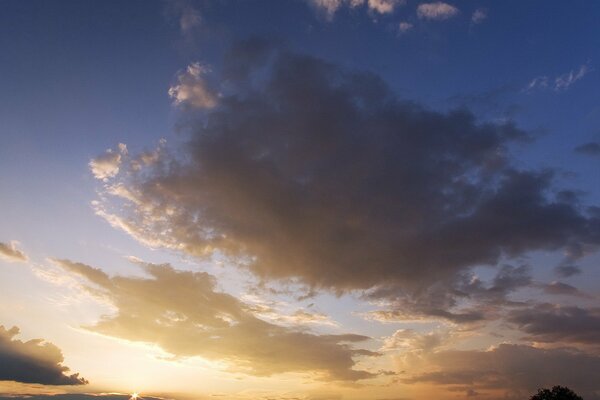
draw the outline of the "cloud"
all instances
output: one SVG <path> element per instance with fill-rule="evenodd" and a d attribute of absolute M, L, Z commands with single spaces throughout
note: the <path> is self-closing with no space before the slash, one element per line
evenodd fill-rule
<path fill-rule="evenodd" d="M 542 286 L 544 293 L 554 295 L 563 295 L 579 297 L 588 298 L 591 297 L 585 293 L 581 292 L 580 290 L 573 286 L 559 281 L 556 281 Z"/>
<path fill-rule="evenodd" d="M 570 72 L 557 76 L 553 79 L 546 76 L 540 76 L 531 80 L 524 90 L 524 91 L 529 92 L 539 89 L 551 89 L 557 92 L 566 91 L 576 82 L 580 80 L 593 70 L 588 64 L 583 64 L 576 70 L 571 70 Z"/>
<path fill-rule="evenodd" d="M 439 2 L 425 3 L 420 4 L 417 8 L 417 16 L 422 19 L 437 20 L 446 20 L 458 15 L 459 11 L 456 7 L 446 3 L 438 1 Z"/>
<path fill-rule="evenodd" d="M 559 265 L 561 266 L 557 266 L 554 270 L 557 275 L 562 278 L 567 278 L 581 273 L 581 269 L 579 267 L 572 265 Z"/>
<path fill-rule="evenodd" d="M 471 21 L 475 24 L 479 24 L 483 22 L 487 17 L 487 10 L 485 9 L 479 8 L 474 11 L 471 17 Z"/>
<path fill-rule="evenodd" d="M 394 350 L 415 351 L 422 353 L 429 353 L 439 348 L 447 343 L 452 335 L 446 331 L 436 331 L 425 333 L 419 333 L 410 329 L 401 329 L 396 331 L 393 335 L 384 339 L 384 343 L 381 350 L 386 351 Z"/>
<path fill-rule="evenodd" d="M 600 383 L 597 378 L 597 372 L 600 368 L 600 357 L 574 350 L 558 349 L 541 349 L 525 345 L 502 344 L 486 351 L 476 350 L 451 350 L 436 352 L 428 356 L 426 360 L 428 366 L 426 372 L 418 373 L 404 380 L 405 383 L 428 383 L 450 387 L 467 385 L 478 391 L 493 389 L 506 393 L 495 397 L 503 398 L 507 395 L 526 397 L 540 388 L 558 384 L 565 385 L 583 394 L 585 399 L 599 399 Z"/>
<path fill-rule="evenodd" d="M 310 4 L 325 15 L 327 19 L 331 20 L 337 11 L 341 8 L 346 6 L 352 9 L 365 5 L 366 5 L 368 10 L 374 12 L 381 14 L 388 14 L 393 12 L 396 7 L 404 5 L 407 0 L 309 0 Z"/>
<path fill-rule="evenodd" d="M 399 31 L 400 33 L 404 33 L 409 31 L 413 29 L 413 24 L 405 21 L 399 23 Z"/>
<path fill-rule="evenodd" d="M 584 64 L 576 71 L 573 70 L 568 73 L 559 76 L 555 78 L 554 89 L 558 91 L 567 90 L 572 84 L 581 79 L 591 70 L 589 66 Z"/>
<path fill-rule="evenodd" d="M 408 292 L 394 285 L 382 285 L 364 295 L 366 299 L 375 301 L 385 305 L 387 309 L 373 311 L 363 315 L 368 319 L 384 322 L 398 322 L 416 320 L 427 320 L 444 319 L 456 324 L 471 324 L 498 317 L 502 307 L 521 306 L 523 303 L 510 301 L 508 296 L 519 289 L 532 284 L 528 266 L 524 265 L 517 267 L 509 265 L 504 265 L 499 270 L 494 278 L 489 282 L 483 282 L 475 275 L 470 273 L 458 274 L 451 279 L 437 283 L 426 288 L 421 287 L 413 292 Z"/>
<path fill-rule="evenodd" d="M 600 308 L 583 308 L 575 306 L 563 306 L 546 303 L 522 310 L 515 310 L 508 314 L 507 321 L 522 331 L 528 334 L 530 339 L 539 342 L 560 343 L 575 343 L 600 345 Z"/>
<path fill-rule="evenodd" d="M 201 121 L 191 125 L 189 141 L 177 152 L 164 152 L 157 163 L 139 170 L 127 169 L 103 195 L 128 205 L 115 211 L 110 199 L 102 203 L 102 216 L 144 242 L 175 249 L 203 258 L 218 254 L 266 279 L 294 279 L 309 286 L 336 291 L 393 287 L 396 292 L 426 293 L 431 285 L 443 288 L 476 265 L 496 266 L 502 259 L 519 257 L 531 251 L 562 250 L 600 242 L 600 219 L 583 213 L 578 202 L 554 198 L 553 171 L 518 170 L 508 158 L 508 147 L 529 137 L 511 124 L 481 123 L 465 110 L 442 114 L 398 98 L 377 75 L 346 70 L 319 59 L 293 53 L 255 41 L 240 43 L 225 60 L 221 75 L 228 88 L 215 108 L 202 113 Z M 455 318 L 476 319 L 480 313 L 449 316 L 444 308 L 435 312 Z"/>
<path fill-rule="evenodd" d="M 16 326 L 10 329 L 0 326 L 0 380 L 49 385 L 80 385 L 88 383 L 85 379 L 79 377 L 79 374 L 66 375 L 69 368 L 61 365 L 64 359 L 60 349 L 51 343 L 45 342 L 41 339 L 35 339 L 24 342 L 14 338 L 19 334 L 19 330 Z"/>
<path fill-rule="evenodd" d="M 186 105 L 201 109 L 206 109 L 215 107 L 217 103 L 217 95 L 203 76 L 211 70 L 199 63 L 192 63 L 187 67 L 185 71 L 178 74 L 177 79 L 178 83 L 169 88 L 168 94 L 173 100 L 175 105 Z"/>
<path fill-rule="evenodd" d="M 118 174 L 122 160 L 122 157 L 128 153 L 126 145 L 122 143 L 119 143 L 116 150 L 109 149 L 103 154 L 93 159 L 89 162 L 89 166 L 95 178 L 100 180 L 107 181 Z"/>
<path fill-rule="evenodd" d="M 576 147 L 574 149 L 575 152 L 583 155 L 594 156 L 600 156 L 600 143 L 596 142 L 590 142 L 583 144 Z"/>
<path fill-rule="evenodd" d="M 405 0 L 368 0 L 368 5 L 369 9 L 377 12 L 381 14 L 387 14 L 393 12 L 396 6 L 405 4 Z"/>
<path fill-rule="evenodd" d="M 204 272 L 179 271 L 166 264 L 162 265 L 138 263 L 149 277 L 143 278 L 116 276 L 112 278 L 99 269 L 66 260 L 54 260 L 63 268 L 82 277 L 87 282 L 86 289 L 96 295 L 102 295 L 117 308 L 116 314 L 102 317 L 95 325 L 86 328 L 95 332 L 132 341 L 154 344 L 177 357 L 201 356 L 207 359 L 227 362 L 230 370 L 260 376 L 289 372 L 314 373 L 322 379 L 354 381 L 376 376 L 366 371 L 352 369 L 355 364 L 354 357 L 378 355 L 373 352 L 361 349 L 355 349 L 349 344 L 366 341 L 368 337 L 353 334 L 319 335 L 266 322 L 256 317 L 251 311 L 251 307 L 228 294 L 216 291 L 214 277 Z"/>
<path fill-rule="evenodd" d="M 17 248 L 18 242 L 14 241 L 10 241 L 12 242 L 6 243 L 0 242 L 0 258 L 4 259 L 11 262 L 25 262 L 29 259 L 26 254 Z"/>

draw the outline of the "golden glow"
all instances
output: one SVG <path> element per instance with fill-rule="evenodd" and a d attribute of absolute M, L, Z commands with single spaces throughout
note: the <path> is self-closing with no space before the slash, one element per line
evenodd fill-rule
<path fill-rule="evenodd" d="M 137 400 L 139 398 L 139 394 L 137 392 L 133 392 L 135 393 L 131 394 L 130 400 Z"/>

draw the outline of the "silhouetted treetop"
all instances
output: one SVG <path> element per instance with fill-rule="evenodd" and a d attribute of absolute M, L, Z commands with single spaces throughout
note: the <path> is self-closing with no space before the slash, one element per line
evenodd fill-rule
<path fill-rule="evenodd" d="M 570 389 L 566 387 L 560 386 L 555 386 L 550 389 L 539 389 L 537 393 L 530 398 L 530 400 L 583 400 L 582 398 Z"/>

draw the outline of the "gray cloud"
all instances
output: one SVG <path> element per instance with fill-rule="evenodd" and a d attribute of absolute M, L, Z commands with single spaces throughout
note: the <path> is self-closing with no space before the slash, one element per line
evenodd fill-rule
<path fill-rule="evenodd" d="M 597 378 L 597 372 L 600 368 L 600 357 L 573 350 L 559 349 L 542 349 L 524 345 L 503 344 L 487 351 L 471 350 L 451 350 L 434 353 L 428 356 L 428 370 L 403 380 L 407 383 L 423 382 L 446 386 L 450 389 L 467 385 L 477 391 L 490 390 L 501 391 L 494 398 L 516 397 L 527 398 L 539 388 L 558 384 L 565 385 L 582 394 L 585 399 L 599 399 L 600 383 Z"/>
<path fill-rule="evenodd" d="M 559 276 L 563 278 L 567 278 L 581 273 L 581 269 L 579 267 L 572 265 L 562 265 L 555 267 L 554 272 Z"/>
<path fill-rule="evenodd" d="M 45 342 L 41 339 L 35 339 L 24 342 L 14 338 L 19 334 L 19 330 L 16 326 L 10 329 L 0 326 L 0 380 L 51 385 L 82 385 L 88 382 L 77 374 L 67 375 L 68 368 L 62 365 L 63 357 L 60 349 L 51 343 Z"/>
<path fill-rule="evenodd" d="M 167 352 L 179 357 L 200 356 L 209 359 L 229 362 L 231 370 L 259 376 L 266 376 L 287 372 L 306 372 L 318 374 L 324 380 L 358 380 L 376 376 L 366 371 L 352 369 L 355 364 L 354 357 L 379 355 L 370 351 L 352 348 L 350 344 L 365 341 L 368 337 L 353 334 L 319 335 L 266 322 L 256 317 L 251 311 L 251 307 L 228 294 L 215 291 L 215 278 L 204 272 L 178 271 L 168 265 L 138 263 L 149 276 L 145 278 L 109 276 L 99 269 L 66 260 L 54 260 L 61 267 L 82 277 L 93 286 L 86 286 L 86 290 L 105 297 L 118 309 L 116 314 L 102 317 L 96 324 L 86 328 L 96 332 L 133 341 L 156 344 Z"/>
<path fill-rule="evenodd" d="M 532 285 L 532 280 L 529 273 L 529 267 L 525 265 L 517 267 L 509 265 L 504 265 L 499 270 L 494 278 L 489 282 L 484 282 L 471 273 L 458 274 L 450 280 L 439 282 L 424 289 L 408 292 L 394 285 L 389 286 L 381 285 L 374 290 L 367 292 L 366 298 L 372 300 L 379 300 L 384 299 L 388 301 L 386 310 L 380 310 L 368 313 L 365 317 L 383 322 L 395 322 L 416 319 L 445 319 L 456 324 L 465 324 L 478 322 L 497 317 L 502 308 L 508 306 L 523 306 L 523 303 L 511 301 L 508 296 L 518 289 Z"/>
<path fill-rule="evenodd" d="M 223 93 L 212 110 L 199 109 L 200 123 L 193 109 L 184 110 L 191 137 L 180 158 L 164 152 L 159 161 L 144 169 L 118 175 L 109 192 L 129 204 L 126 212 L 112 212 L 108 202 L 99 206 L 98 213 L 147 244 L 175 248 L 203 258 L 219 253 L 265 279 L 296 279 L 310 286 L 338 291 L 373 288 L 385 284 L 413 294 L 439 282 L 448 282 L 475 265 L 495 265 L 503 258 L 517 257 L 534 250 L 555 250 L 600 242 L 600 220 L 581 211 L 577 203 L 552 198 L 552 171 L 516 170 L 507 155 L 509 145 L 527 138 L 526 134 L 510 124 L 480 123 L 467 110 L 441 114 L 397 98 L 380 78 L 372 74 L 348 71 L 319 59 L 290 53 L 256 41 L 239 44 L 226 59 L 221 74 Z"/>
<path fill-rule="evenodd" d="M 9 243 L 4 243 L 0 242 L 0 258 L 13 262 L 25 262 L 29 259 L 26 254 L 17 248 L 17 243 L 13 241 Z"/>
<path fill-rule="evenodd" d="M 596 142 L 590 142 L 578 146 L 573 149 L 577 153 L 590 156 L 600 156 L 600 143 Z"/>
<path fill-rule="evenodd" d="M 542 285 L 542 288 L 545 293 L 553 295 L 564 295 L 573 296 L 577 297 L 590 298 L 591 296 L 581 291 L 577 288 L 571 285 L 567 284 L 563 282 L 556 281 L 548 284 Z"/>
<path fill-rule="evenodd" d="M 600 308 L 583 308 L 575 306 L 562 306 L 550 304 L 541 304 L 534 307 L 520 310 L 515 310 L 509 313 L 507 320 L 519 329 L 528 334 L 531 339 L 540 342 L 553 342 L 576 343 L 598 345 L 600 344 Z"/>

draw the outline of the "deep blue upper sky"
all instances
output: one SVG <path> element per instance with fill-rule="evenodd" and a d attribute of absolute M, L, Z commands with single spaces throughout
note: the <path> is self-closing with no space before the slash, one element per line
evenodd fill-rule
<path fill-rule="evenodd" d="M 19 205 L 43 195 L 56 211 L 64 207 L 83 210 L 94 187 L 85 167 L 91 156 L 121 141 L 136 149 L 152 147 L 160 137 L 172 137 L 176 122 L 167 92 L 177 73 L 197 60 L 218 70 L 222 53 L 236 40 L 256 36 L 282 42 L 294 50 L 357 69 L 369 70 L 382 76 L 401 97 L 441 111 L 465 106 L 483 120 L 510 119 L 536 136 L 538 141 L 514 150 L 520 164 L 537 168 L 550 166 L 579 173 L 578 177 L 568 174 L 569 186 L 589 192 L 592 200 L 600 198 L 597 169 L 598 158 L 573 153 L 574 146 L 600 139 L 599 65 L 600 61 L 600 2 L 492 1 L 458 1 L 453 3 L 460 11 L 455 17 L 441 21 L 420 20 L 416 14 L 417 2 L 409 1 L 388 14 L 378 14 L 363 8 L 340 7 L 331 19 L 307 1 L 266 1 L 173 3 L 154 1 L 69 1 L 51 2 L 41 1 L 4 1 L 0 6 L 0 80 L 3 89 L 0 95 L 0 163 L 2 187 L 11 187 L 13 195 L 9 200 L 18 215 Z M 200 12 L 201 21 L 191 36 L 181 32 L 177 13 L 172 4 L 189 4 Z M 587 73 L 564 90 L 551 89 L 555 78 L 572 72 L 576 74 L 585 65 Z M 551 86 L 525 90 L 533 78 L 547 76 Z M 473 11 L 483 9 L 488 17 L 478 24 L 471 21 Z M 414 24 L 410 31 L 400 34 L 398 27 L 402 21 Z M 58 193 L 68 191 L 73 203 L 68 205 Z M 48 218 L 41 209 L 39 217 Z"/>

